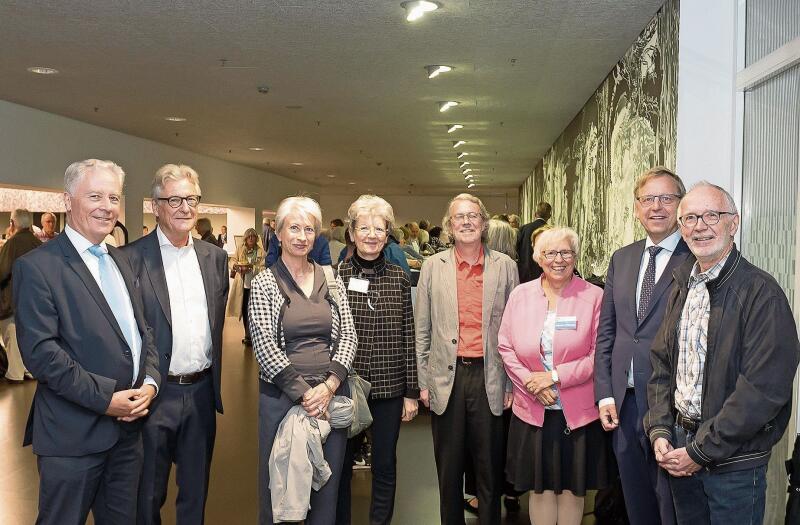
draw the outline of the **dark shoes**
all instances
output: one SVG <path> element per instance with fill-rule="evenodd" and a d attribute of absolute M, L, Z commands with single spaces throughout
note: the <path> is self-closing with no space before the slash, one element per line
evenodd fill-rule
<path fill-rule="evenodd" d="M 474 515 L 478 515 L 478 501 L 477 497 L 473 497 L 469 498 L 464 498 L 464 509 Z"/>
<path fill-rule="evenodd" d="M 515 513 L 520 511 L 520 503 L 518 497 L 514 497 L 504 496 L 503 501 L 505 507 L 508 513 Z"/>

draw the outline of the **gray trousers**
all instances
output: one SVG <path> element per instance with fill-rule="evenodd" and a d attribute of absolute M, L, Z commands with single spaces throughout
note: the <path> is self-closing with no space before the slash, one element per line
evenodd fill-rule
<path fill-rule="evenodd" d="M 294 404 L 277 386 L 259 380 L 259 524 L 264 525 L 273 525 L 272 508 L 269 486 L 269 456 L 280 424 L 288 411 Z M 331 479 L 318 491 L 311 491 L 310 509 L 304 524 L 309 525 L 335 525 L 338 489 L 341 476 L 347 440 L 347 429 L 332 429 L 323 447 L 324 456 L 332 471 Z M 336 395 L 348 395 L 346 380 L 339 389 Z"/>

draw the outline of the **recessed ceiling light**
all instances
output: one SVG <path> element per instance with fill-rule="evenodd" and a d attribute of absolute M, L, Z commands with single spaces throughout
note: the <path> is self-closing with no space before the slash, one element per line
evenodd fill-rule
<path fill-rule="evenodd" d="M 463 170 L 462 173 L 466 175 L 467 174 L 473 171 L 471 168 L 467 168 Z"/>
<path fill-rule="evenodd" d="M 328 174 L 326 175 L 327 177 L 332 179 L 336 177 L 336 175 L 334 174 Z"/>
<path fill-rule="evenodd" d="M 292 162 L 291 164 L 295 166 L 301 166 L 304 164 L 301 162 Z"/>
<path fill-rule="evenodd" d="M 474 182 L 470 182 L 467 186 L 468 189 L 475 187 L 476 184 Z"/>
<path fill-rule="evenodd" d="M 460 159 L 464 157 L 465 156 L 469 155 L 469 153 L 465 152 L 459 152 L 457 155 L 457 159 Z"/>
<path fill-rule="evenodd" d="M 415 0 L 411 1 L 407 1 L 401 2 L 401 6 L 406 12 L 406 20 L 412 22 L 421 18 L 429 12 L 436 11 L 440 6 L 440 4 L 436 2 L 425 0 Z"/>
<path fill-rule="evenodd" d="M 440 101 L 439 103 L 438 101 L 439 112 L 444 112 L 451 108 L 452 107 L 459 105 L 459 101 Z"/>
<path fill-rule="evenodd" d="M 40 66 L 27 67 L 27 71 L 37 74 L 46 75 L 54 75 L 59 73 L 59 71 L 53 68 Z"/>
<path fill-rule="evenodd" d="M 167 116 L 169 117 L 165 117 L 165 120 L 172 122 L 183 122 L 187 121 L 187 118 L 176 116 Z"/>
<path fill-rule="evenodd" d="M 251 148 L 247 148 L 251 151 L 262 151 L 265 149 L 262 147 L 249 147 Z"/>
<path fill-rule="evenodd" d="M 447 133 L 452 133 L 458 130 L 463 128 L 464 126 L 460 124 L 450 124 L 446 126 L 447 130 Z"/>
<path fill-rule="evenodd" d="M 447 65 L 428 65 L 424 67 L 428 73 L 428 78 L 432 79 L 438 76 L 442 73 L 450 72 L 455 68 Z"/>
<path fill-rule="evenodd" d="M 459 140 L 457 141 L 453 141 L 453 148 L 458 148 L 458 147 L 467 143 L 467 141 L 463 140 Z"/>
<path fill-rule="evenodd" d="M 354 185 L 357 183 L 353 181 L 349 181 L 348 184 L 349 185 Z"/>
<path fill-rule="evenodd" d="M 470 165 L 470 163 L 469 161 L 465 161 L 461 163 L 460 162 L 459 168 L 463 168 L 462 169 L 466 166 Z"/>

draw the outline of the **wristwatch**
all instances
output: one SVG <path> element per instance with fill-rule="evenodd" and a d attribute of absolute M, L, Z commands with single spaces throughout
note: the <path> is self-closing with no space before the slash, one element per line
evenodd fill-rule
<path fill-rule="evenodd" d="M 554 368 L 551 372 L 551 377 L 554 383 L 559 383 L 559 379 L 557 371 Z"/>

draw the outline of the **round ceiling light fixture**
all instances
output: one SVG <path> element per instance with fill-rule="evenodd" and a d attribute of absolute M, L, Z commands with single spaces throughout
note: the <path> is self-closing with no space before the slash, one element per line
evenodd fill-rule
<path fill-rule="evenodd" d="M 27 67 L 27 71 L 33 73 L 43 75 L 54 75 L 60 73 L 57 69 L 41 66 L 33 66 L 28 68 Z"/>
<path fill-rule="evenodd" d="M 400 6 L 406 11 L 406 20 L 410 22 L 416 21 L 424 16 L 428 13 L 436 10 L 441 7 L 441 4 L 437 2 L 426 0 L 414 0 L 412 1 L 407 1 L 401 2 Z"/>
<path fill-rule="evenodd" d="M 247 148 L 251 151 L 262 151 L 265 149 L 262 147 L 249 147 L 251 148 Z"/>
<path fill-rule="evenodd" d="M 295 166 L 301 166 L 305 163 L 299 162 L 292 162 L 291 164 Z"/>

